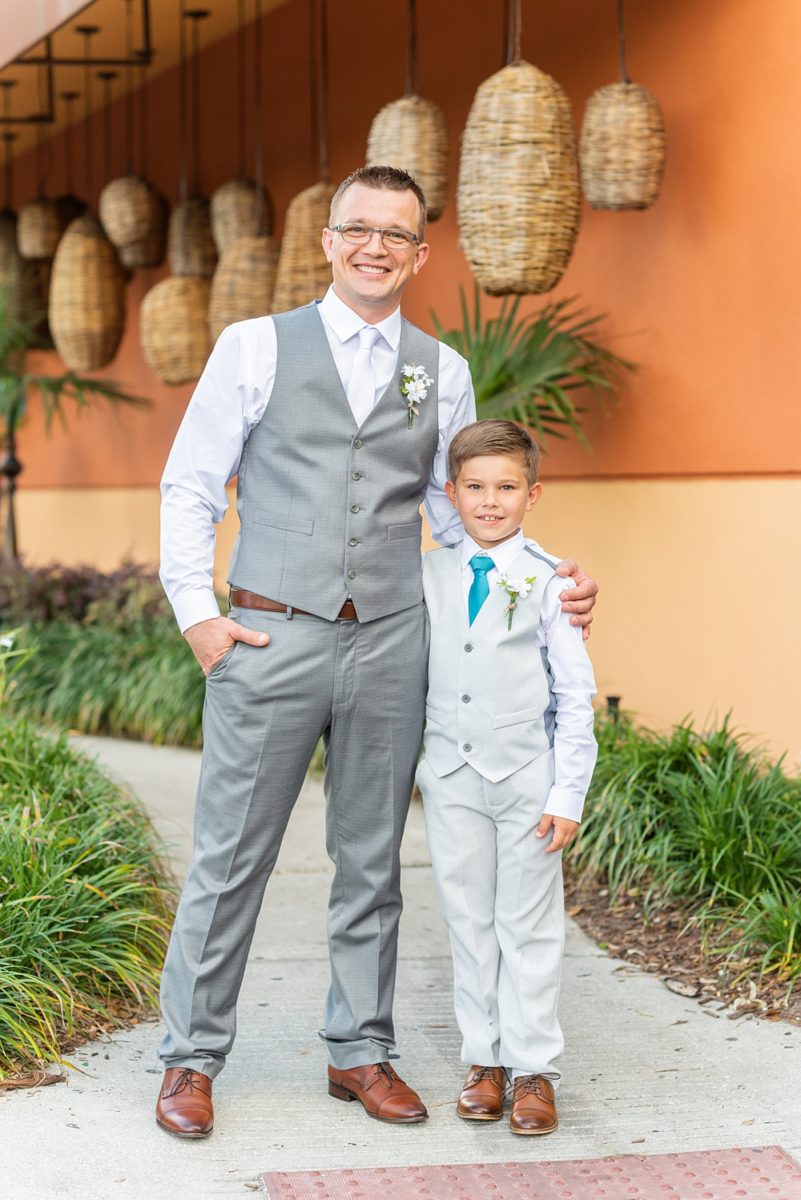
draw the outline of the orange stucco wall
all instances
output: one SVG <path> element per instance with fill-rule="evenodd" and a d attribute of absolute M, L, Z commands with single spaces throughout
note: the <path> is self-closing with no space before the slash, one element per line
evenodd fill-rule
<path fill-rule="evenodd" d="M 594 310 L 607 311 L 613 346 L 642 365 L 613 410 L 593 413 L 587 424 L 592 452 L 571 444 L 551 448 L 545 473 L 557 478 L 699 475 L 797 474 L 801 468 L 801 426 L 795 392 L 801 366 L 801 346 L 794 317 L 801 307 L 801 282 L 794 251 L 801 177 L 783 116 L 801 104 L 801 81 L 792 49 L 801 42 L 801 8 L 791 0 L 708 0 L 702 5 L 684 0 L 665 5 L 635 0 L 627 6 L 630 73 L 660 97 L 666 115 L 669 155 L 663 195 L 648 213 L 585 213 L 576 251 L 557 294 L 576 294 Z M 154 485 L 191 390 L 163 388 L 149 373 L 138 346 L 137 312 L 142 296 L 162 272 L 141 272 L 128 287 L 128 324 L 121 350 L 105 374 L 154 402 L 149 413 L 97 414 L 46 440 L 34 415 L 22 440 L 23 488 Z M 352 21 L 331 5 L 331 136 L 333 176 L 337 178 L 362 162 L 369 121 L 381 105 L 403 93 L 405 0 L 363 6 L 371 37 L 352 38 Z M 310 181 L 306 5 L 291 0 L 265 17 L 265 158 L 280 223 L 289 198 Z M 501 6 L 477 0 L 431 0 L 419 6 L 423 92 L 444 106 L 451 128 L 454 182 L 459 138 L 476 86 L 501 64 Z M 602 0 L 565 0 L 528 14 L 522 43 L 526 57 L 558 78 L 572 99 L 578 124 L 589 91 L 616 78 L 614 7 Z M 235 43 L 229 38 L 203 53 L 204 182 L 208 192 L 236 172 Z M 407 313 L 426 326 L 432 306 L 445 320 L 457 318 L 457 286 L 471 281 L 457 242 L 454 202 L 430 231 L 432 260 L 408 294 Z M 178 184 L 177 74 L 172 70 L 152 81 L 150 175 L 174 199 Z M 33 194 L 32 163 L 22 160 L 17 169 L 16 204 Z M 120 143 L 111 174 L 124 169 Z M 121 142 L 123 120 L 118 106 L 114 122 Z M 79 173 L 81 133 L 75 138 Z"/>

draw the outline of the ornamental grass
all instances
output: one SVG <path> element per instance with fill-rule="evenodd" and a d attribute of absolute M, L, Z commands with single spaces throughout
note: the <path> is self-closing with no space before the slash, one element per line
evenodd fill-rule
<path fill-rule="evenodd" d="M 0 715 L 0 1077 L 62 1059 L 71 1045 L 114 1025 L 134 1020 L 156 1006 L 159 975 L 173 915 L 173 889 L 148 819 L 137 801 L 108 780 L 92 762 L 70 749 L 64 737 L 53 739 L 36 732 L 28 721 L 1 710 Z"/>
<path fill-rule="evenodd" d="M 598 722 L 599 757 L 586 808 L 585 823 L 571 863 L 581 882 L 605 882 L 612 902 L 627 893 L 641 895 L 645 913 L 652 917 L 664 905 L 684 905 L 690 922 L 702 923 L 708 953 L 747 962 L 747 969 L 774 973 L 789 984 L 801 974 L 801 779 L 785 774 L 782 762 L 772 763 L 725 719 L 719 727 L 703 732 L 687 720 L 663 734 L 636 727 L 629 717 Z"/>

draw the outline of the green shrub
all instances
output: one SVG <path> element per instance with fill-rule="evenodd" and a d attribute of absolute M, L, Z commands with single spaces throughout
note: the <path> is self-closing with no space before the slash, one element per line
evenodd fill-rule
<path fill-rule="evenodd" d="M 98 1021 L 124 1019 L 155 1004 L 160 970 L 172 920 L 173 892 L 147 817 L 136 801 L 105 778 L 96 766 L 69 748 L 63 737 L 53 741 L 34 731 L 27 721 L 0 712 L 0 1076 L 21 1066 L 57 1059 L 65 1048 L 94 1030 Z"/>
<path fill-rule="evenodd" d="M 612 898 L 636 888 L 648 912 L 666 903 L 684 903 L 692 917 L 705 923 L 709 948 L 737 957 L 758 955 L 763 970 L 774 970 L 787 977 L 801 973 L 801 821 L 801 779 L 791 778 L 732 730 L 727 718 L 719 729 L 701 733 L 687 720 L 664 735 L 638 728 L 624 715 L 617 720 L 603 719 L 598 723 L 599 759 L 588 798 L 586 820 L 573 860 L 579 875 L 589 880 L 605 880 Z"/>

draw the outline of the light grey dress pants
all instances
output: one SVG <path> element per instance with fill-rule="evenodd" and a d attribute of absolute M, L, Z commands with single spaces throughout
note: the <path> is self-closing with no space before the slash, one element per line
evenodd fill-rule
<path fill-rule="evenodd" d="M 208 675 L 204 716 L 204 748 L 196 811 L 194 856 L 179 905 L 162 976 L 161 1005 L 167 1031 L 158 1052 L 166 1067 L 187 1066 L 214 1078 L 222 1069 L 235 1037 L 235 1008 L 263 892 L 276 861 L 282 838 L 318 739 L 323 735 L 326 746 L 327 849 L 335 867 L 327 917 L 331 978 L 322 1032 L 332 1064 L 342 1069 L 386 1060 L 395 1043 L 392 1010 L 401 907 L 399 849 L 411 793 L 424 716 L 428 634 L 423 604 L 366 624 L 236 609 L 230 615 L 249 628 L 269 632 L 271 644 L 260 649 L 238 642 Z"/>

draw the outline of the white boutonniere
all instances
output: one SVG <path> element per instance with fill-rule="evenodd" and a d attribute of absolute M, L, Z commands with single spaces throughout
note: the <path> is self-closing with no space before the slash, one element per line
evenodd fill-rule
<path fill-rule="evenodd" d="M 428 389 L 433 383 L 433 379 L 428 375 L 424 366 L 418 365 L 404 364 L 401 377 L 400 391 L 407 401 L 408 419 L 408 428 L 411 429 L 414 417 L 419 415 L 418 404 L 427 398 Z"/>
<path fill-rule="evenodd" d="M 509 603 L 504 611 L 508 618 L 508 629 L 511 630 L 513 615 L 520 599 L 524 598 L 530 593 L 532 585 L 536 580 L 536 576 L 528 577 L 521 581 L 510 579 L 506 574 L 502 574 L 497 583 L 506 593 L 509 599 Z"/>

